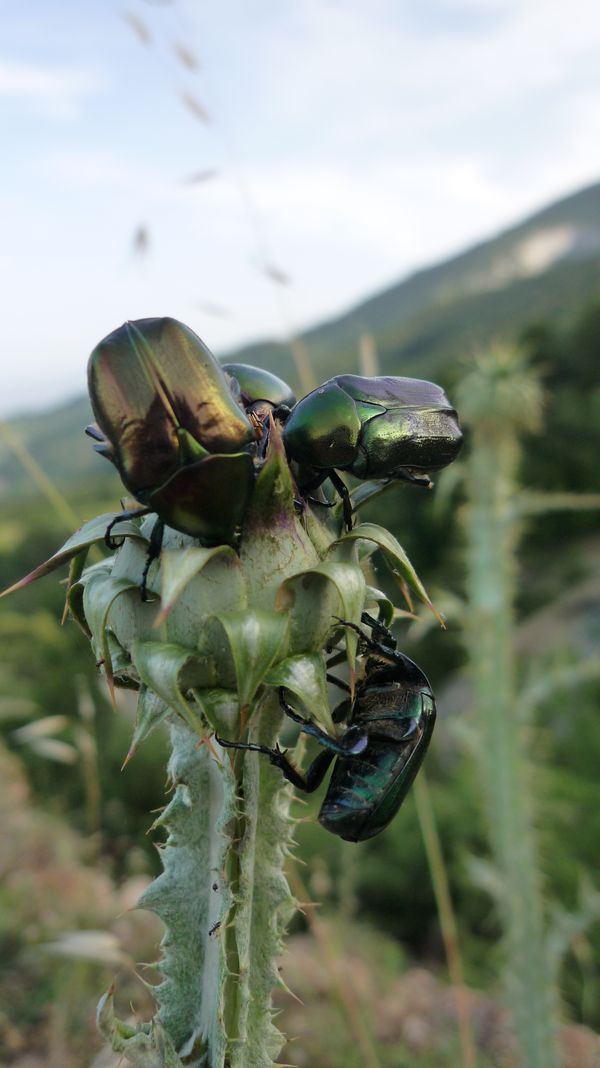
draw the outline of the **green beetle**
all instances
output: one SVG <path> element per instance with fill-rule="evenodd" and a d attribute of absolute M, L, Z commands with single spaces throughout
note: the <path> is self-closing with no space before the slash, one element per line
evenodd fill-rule
<path fill-rule="evenodd" d="M 106 540 L 111 547 L 110 530 L 116 521 L 155 511 L 158 517 L 157 532 L 152 538 L 151 559 L 160 551 L 163 524 L 212 544 L 230 541 L 244 514 L 252 492 L 255 474 L 253 455 L 256 451 L 256 429 L 233 395 L 223 369 L 197 335 L 185 325 L 170 317 L 129 321 L 102 340 L 92 353 L 88 365 L 89 395 L 98 426 L 87 427 L 87 433 L 96 440 L 95 449 L 115 464 L 125 485 L 142 507 L 120 515 L 107 531 Z"/>
<path fill-rule="evenodd" d="M 462 445 L 462 434 L 455 411 L 441 387 L 429 381 L 399 377 L 363 377 L 352 375 L 340 375 L 326 382 L 299 401 L 285 420 L 283 437 L 288 457 L 298 465 L 299 490 L 304 494 L 316 488 L 329 477 L 343 497 L 345 518 L 348 526 L 352 525 L 351 508 L 347 489 L 335 470 L 347 471 L 360 479 L 401 479 L 428 486 L 430 472 L 443 468 L 455 459 Z"/>
<path fill-rule="evenodd" d="M 239 363 L 227 363 L 222 365 L 229 379 L 230 388 L 255 426 L 259 440 L 257 453 L 259 460 L 264 459 L 269 436 L 270 414 L 274 414 L 281 420 L 286 419 L 296 402 L 296 397 L 287 383 L 277 376 L 263 369 L 250 365 Z"/>
<path fill-rule="evenodd" d="M 238 387 L 241 401 L 246 411 L 254 412 L 262 421 L 269 412 L 275 409 L 282 411 L 293 408 L 296 403 L 296 397 L 287 383 L 277 376 L 263 369 L 241 363 L 228 363 L 222 365 L 223 369 L 232 379 L 231 386 L 233 391 L 237 392 Z"/>
<path fill-rule="evenodd" d="M 279 691 L 281 710 L 300 727 L 301 731 L 315 738 L 323 748 L 303 775 L 290 761 L 284 751 L 258 744 L 216 739 L 222 747 L 260 752 L 298 789 L 311 793 L 319 787 L 335 758 L 335 765 L 319 815 L 319 821 L 324 828 L 348 841 L 361 843 L 383 831 L 398 812 L 420 768 L 429 745 L 436 718 L 435 699 L 427 678 L 416 664 L 397 649 L 395 639 L 382 623 L 363 613 L 362 620 L 372 631 L 371 636 L 351 622 L 340 620 L 343 625 L 356 631 L 368 653 L 363 677 L 356 687 L 353 697 L 343 701 L 333 713 L 334 722 L 346 721 L 346 727 L 339 737 L 330 736 L 313 722 L 304 718 L 287 702 L 284 688 Z M 345 689 L 350 687 L 329 675 L 331 681 Z"/>

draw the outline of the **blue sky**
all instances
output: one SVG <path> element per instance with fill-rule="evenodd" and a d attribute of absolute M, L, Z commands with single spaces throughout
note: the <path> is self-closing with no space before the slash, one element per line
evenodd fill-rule
<path fill-rule="evenodd" d="M 600 10 L 595 0 L 411 0 L 279 0 L 224 0 L 212 5 L 199 0 L 28 0 L 0 12 L 0 132 L 3 147 L 0 183 L 0 273 L 4 303 L 0 413 L 52 403 L 84 390 L 86 357 L 98 340 L 126 318 L 169 314 L 185 320 L 219 353 L 248 339 L 279 335 L 325 318 L 411 271 L 492 233 L 538 206 L 600 177 Z M 290 277 L 285 287 L 270 281 L 264 267 L 270 263 Z M 145 250 L 136 249 L 135 235 L 142 228 L 147 237 Z M 182 46 L 198 60 L 197 70 L 186 64 Z M 207 171 L 205 181 L 186 180 Z"/>

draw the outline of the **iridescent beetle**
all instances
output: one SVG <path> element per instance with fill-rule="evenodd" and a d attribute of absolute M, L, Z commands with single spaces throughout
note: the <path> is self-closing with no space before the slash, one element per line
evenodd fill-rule
<path fill-rule="evenodd" d="M 268 412 L 278 406 L 290 410 L 296 399 L 287 384 L 269 372 L 241 364 L 220 365 L 195 333 L 177 320 L 167 317 L 129 321 L 102 340 L 92 353 L 88 366 L 89 394 L 97 424 L 85 429 L 95 441 L 95 450 L 115 464 L 127 489 L 131 492 L 140 506 L 123 512 L 108 527 L 105 540 L 109 548 L 117 547 L 110 531 L 121 521 L 153 512 L 157 514 L 141 584 L 143 597 L 149 567 L 160 551 L 165 523 L 210 545 L 230 542 L 241 522 L 250 499 L 256 472 L 255 459 L 265 452 Z"/>
<path fill-rule="evenodd" d="M 280 690 L 281 707 L 287 716 L 300 725 L 301 731 L 315 738 L 323 748 L 303 775 L 291 764 L 284 750 L 216 738 L 223 747 L 262 752 L 298 789 L 311 793 L 321 784 L 333 760 L 337 758 L 318 819 L 324 828 L 348 841 L 359 842 L 379 834 L 396 815 L 421 765 L 430 741 L 436 718 L 435 700 L 428 679 L 415 663 L 396 649 L 395 640 L 385 627 L 365 614 L 362 619 L 372 630 L 371 637 L 354 624 L 340 620 L 343 625 L 356 630 L 368 652 L 363 680 L 357 687 L 352 701 L 346 700 L 333 712 L 334 721 L 347 720 L 347 725 L 339 739 L 330 736 L 311 721 L 300 716 L 287 702 L 284 690 Z"/>
<path fill-rule="evenodd" d="M 222 368 L 197 335 L 177 320 L 168 317 L 129 321 L 102 340 L 92 353 L 88 365 L 89 395 L 98 426 L 87 427 L 87 433 L 96 440 L 95 450 L 115 464 L 127 489 L 141 506 L 119 515 L 105 532 L 108 546 L 115 548 L 110 529 L 123 520 L 153 512 L 157 515 L 142 584 L 143 590 L 150 562 L 160 551 L 164 523 L 213 545 L 231 540 L 249 502 L 255 476 L 256 428 L 235 398 Z"/>
<path fill-rule="evenodd" d="M 352 526 L 352 512 L 348 489 L 336 471 L 346 471 L 360 479 L 406 480 L 424 486 L 430 486 L 429 474 L 450 464 L 458 456 L 463 440 L 456 412 L 441 387 L 429 381 L 402 377 L 380 377 L 368 378 L 352 375 L 341 375 L 327 381 L 302 399 L 289 412 L 284 409 L 277 412 L 284 422 L 283 437 L 288 456 L 298 465 L 297 478 L 300 492 L 304 495 L 313 491 L 328 477 L 343 498 L 346 525 Z"/>
<path fill-rule="evenodd" d="M 187 327 L 172 318 L 153 318 L 126 323 L 104 339 L 91 354 L 88 370 L 90 398 L 98 426 L 87 427 L 98 452 L 111 460 L 140 506 L 117 517 L 106 531 L 107 546 L 114 547 L 110 529 L 122 520 L 155 511 L 157 516 L 142 582 L 143 593 L 149 565 L 160 551 L 164 523 L 211 544 L 231 541 L 249 503 L 258 462 L 264 458 L 271 412 L 283 425 L 283 438 L 288 457 L 294 463 L 300 494 L 306 497 L 329 478 L 342 497 L 346 526 L 352 526 L 352 509 L 348 489 L 336 471 L 347 471 L 361 479 L 404 479 L 429 486 L 427 474 L 453 462 L 461 446 L 462 436 L 455 412 L 442 389 L 433 383 L 410 378 L 341 376 L 333 378 L 297 402 L 287 383 L 263 369 L 236 363 L 220 366 L 200 339 Z"/>

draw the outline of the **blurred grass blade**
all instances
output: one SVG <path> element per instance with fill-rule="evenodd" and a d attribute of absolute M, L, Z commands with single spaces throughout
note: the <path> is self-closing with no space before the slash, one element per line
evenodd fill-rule
<path fill-rule="evenodd" d="M 52 481 L 46 474 L 18 435 L 9 424 L 0 419 L 0 438 L 14 454 L 28 473 L 36 486 L 63 522 L 69 531 L 80 525 L 80 519 L 68 502 Z"/>
<path fill-rule="evenodd" d="M 449 879 L 435 818 L 435 814 L 425 773 L 422 768 L 413 785 L 416 809 L 427 857 L 450 976 L 455 995 L 463 1068 L 475 1068 L 477 1060 L 475 1043 L 464 986 L 464 971 L 459 947 L 458 928 L 450 891 Z"/>

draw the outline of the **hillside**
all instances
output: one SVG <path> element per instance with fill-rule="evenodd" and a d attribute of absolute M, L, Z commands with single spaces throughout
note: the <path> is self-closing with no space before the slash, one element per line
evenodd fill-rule
<path fill-rule="evenodd" d="M 524 326 L 536 321 L 568 321 L 588 299 L 600 295 L 600 182 L 548 206 L 517 225 L 437 265 L 417 272 L 341 315 L 308 331 L 302 336 L 319 380 L 324 380 L 334 374 L 357 370 L 358 337 L 367 330 L 376 340 L 382 372 L 451 379 L 451 369 L 462 356 L 492 338 L 515 337 Z M 14 418 L 14 426 L 52 479 L 61 481 L 91 474 L 107 476 L 107 466 L 97 459 L 80 430 L 91 418 L 87 400 L 82 397 L 52 410 Z M 229 353 L 227 358 L 261 365 L 275 371 L 294 384 L 296 376 L 288 347 L 267 340 Z M 14 491 L 24 483 L 18 461 L 0 443 L 0 494 Z"/>

